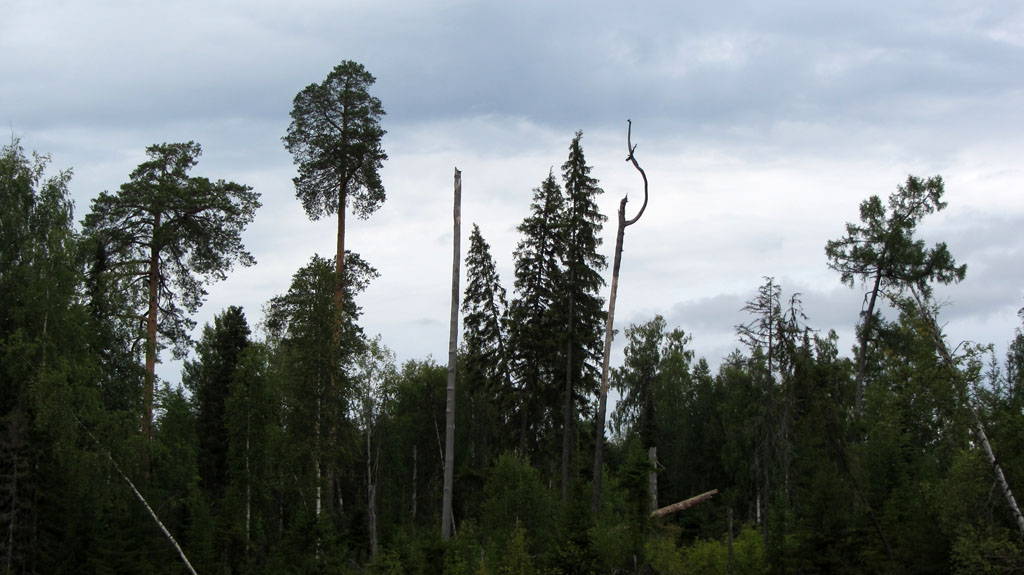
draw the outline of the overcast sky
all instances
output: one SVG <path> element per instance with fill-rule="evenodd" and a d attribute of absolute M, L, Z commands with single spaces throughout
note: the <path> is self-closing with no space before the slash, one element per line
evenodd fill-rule
<path fill-rule="evenodd" d="M 768 275 L 782 284 L 784 296 L 801 291 L 811 327 L 839 331 L 842 351 L 849 354 L 864 291 L 846 288 L 826 266 L 823 246 L 858 218 L 858 204 L 872 194 L 886 198 L 909 175 L 943 175 L 949 208 L 927 219 L 919 234 L 929 242 L 945 241 L 958 261 L 969 265 L 965 282 L 939 292 L 949 338 L 1005 345 L 1020 322 L 1015 313 L 1024 303 L 1024 5 L 1017 1 L 641 2 L 310 1 L 68 1 L 4 0 L 0 31 L 0 118 L 27 149 L 52 154 L 54 168 L 73 168 L 71 187 L 80 220 L 100 191 L 116 191 L 153 143 L 195 140 L 205 152 L 193 174 L 246 183 L 262 194 L 263 205 L 243 239 L 259 263 L 210 288 L 200 325 L 228 305 L 242 305 L 251 323 L 259 322 L 266 300 L 287 290 L 293 273 L 315 254 L 334 255 L 335 220 L 309 221 L 294 194 L 292 160 L 282 144 L 294 95 L 347 58 L 363 63 L 378 79 L 372 91 L 384 105 L 386 204 L 366 222 L 350 218 L 346 245 L 376 266 L 382 275 L 361 298 L 367 334 L 379 333 L 401 360 L 431 356 L 443 362 L 447 352 L 451 259 L 452 173 L 456 165 L 463 173 L 463 247 L 473 222 L 478 222 L 512 296 L 512 253 L 535 186 L 565 161 L 574 131 L 582 130 L 584 152 L 605 192 L 598 202 L 609 219 L 602 248 L 611 262 L 615 210 L 623 194 L 638 201 L 642 184 L 626 157 L 626 119 L 632 118 L 636 155 L 650 177 L 650 209 L 626 234 L 616 319 L 619 328 L 660 315 L 693 335 L 693 348 L 713 364 L 737 346 L 734 325 L 748 320 L 739 310 Z M 158 374 L 176 382 L 181 364 L 166 362 Z"/>

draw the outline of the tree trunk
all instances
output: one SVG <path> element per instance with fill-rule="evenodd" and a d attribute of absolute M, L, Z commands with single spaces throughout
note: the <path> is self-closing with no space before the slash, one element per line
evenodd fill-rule
<path fill-rule="evenodd" d="M 648 474 L 648 487 L 650 499 L 650 510 L 653 512 L 658 509 L 658 504 L 657 463 L 657 450 L 656 446 L 651 446 L 648 451 L 648 456 L 651 467 Z"/>
<path fill-rule="evenodd" d="M 344 188 L 339 193 L 338 210 L 337 247 L 335 267 L 336 279 L 336 283 L 334 297 L 334 301 L 336 308 L 336 312 L 340 315 L 343 305 L 344 284 L 345 270 L 345 238 L 346 216 L 346 201 L 347 197 Z M 336 328 L 336 340 L 340 333 L 340 316 L 339 318 L 339 324 Z"/>
<path fill-rule="evenodd" d="M 520 410 L 520 426 L 519 449 L 519 460 L 525 460 L 527 452 L 527 437 L 529 426 L 529 400 L 531 391 L 528 380 L 524 384 L 522 398 L 522 404 Z"/>
<path fill-rule="evenodd" d="M 413 532 L 415 535 L 415 526 L 417 510 L 417 472 L 418 458 L 417 447 L 414 443 L 412 447 L 412 478 L 411 501 L 411 519 Z"/>
<path fill-rule="evenodd" d="M 248 560 L 250 549 L 251 508 L 251 486 L 252 482 L 250 464 L 250 454 L 251 412 L 249 384 L 247 381 L 246 402 L 246 425 L 245 454 L 244 463 L 246 482 L 245 505 L 245 529 L 246 557 Z"/>
<path fill-rule="evenodd" d="M 1003 471 L 992 449 L 980 417 L 968 395 L 968 405 L 975 422 L 975 433 L 980 442 L 992 468 L 1007 504 L 1016 522 L 1022 538 L 1024 540 L 1024 518 L 1014 496 Z M 960 373 L 952 355 L 945 343 L 941 330 L 934 317 L 925 306 L 925 300 L 916 289 L 912 288 L 911 291 L 917 302 L 917 306 L 924 321 L 930 330 L 936 345 L 942 357 L 949 367 Z"/>
<path fill-rule="evenodd" d="M 595 427 L 595 451 L 592 488 L 592 511 L 596 515 L 601 506 L 604 430 L 606 420 L 607 402 L 607 397 L 609 385 L 608 377 L 611 347 L 613 336 L 614 316 L 625 224 L 625 207 L 628 199 L 624 197 L 621 201 L 618 213 L 618 223 L 613 264 L 613 271 L 606 322 L 605 339 L 602 367 L 602 375 L 597 417 L 597 423 Z"/>
<path fill-rule="evenodd" d="M 376 507 L 376 488 L 375 479 L 373 471 L 374 466 L 372 448 L 372 429 L 370 426 L 370 415 L 367 416 L 366 446 L 367 506 L 367 523 L 370 539 L 370 556 L 371 562 L 376 559 L 378 548 L 378 540 Z"/>
<path fill-rule="evenodd" d="M 563 502 L 568 500 L 570 473 L 572 461 L 573 417 L 573 369 L 572 365 L 573 349 L 573 331 L 571 323 L 566 352 L 566 374 L 564 394 L 563 423 L 561 484 L 561 497 Z M 569 300 L 569 314 L 570 322 L 573 322 L 574 302 L 574 296 L 570 291 Z M 570 276 L 570 287 L 573 279 Z"/>
<path fill-rule="evenodd" d="M 146 357 L 143 405 L 144 411 L 142 425 L 143 435 L 147 441 L 151 440 L 153 415 L 153 404 L 155 381 L 155 365 L 157 357 L 157 350 L 156 343 L 158 327 L 159 277 L 159 250 L 155 242 L 161 221 L 161 215 L 158 211 L 154 216 L 153 231 L 153 243 L 150 248 L 150 256 L 148 276 L 148 309 L 146 317 Z"/>
<path fill-rule="evenodd" d="M 727 572 L 732 575 L 733 571 L 733 510 L 731 506 L 727 510 L 728 549 L 727 562 Z"/>
<path fill-rule="evenodd" d="M 650 513 L 650 518 L 659 518 L 682 511 L 705 502 L 718 493 L 717 489 L 712 490 L 665 507 L 655 510 Z"/>
<path fill-rule="evenodd" d="M 866 362 L 866 352 L 874 317 L 873 313 L 879 291 L 882 272 L 880 267 L 876 274 L 873 288 L 871 292 L 862 330 L 860 345 L 858 355 L 858 363 L 855 390 L 856 390 L 855 401 L 855 414 L 858 418 L 862 412 L 864 391 L 864 374 Z"/>
<path fill-rule="evenodd" d="M 159 518 L 146 499 L 138 490 L 135 485 L 122 470 L 109 450 L 105 449 L 95 436 L 82 422 L 76 415 L 73 415 L 77 423 L 89 436 L 97 446 L 107 457 L 115 470 L 128 485 L 136 497 L 142 504 L 168 540 L 173 545 L 189 572 L 193 575 L 198 575 L 183 550 L 176 540 Z"/>
<path fill-rule="evenodd" d="M 648 201 L 648 182 L 645 172 L 634 157 L 635 147 L 631 142 L 631 121 L 628 121 L 627 146 L 629 153 L 627 159 L 641 175 L 644 183 L 644 201 L 637 215 L 629 220 L 625 220 L 625 209 L 629 196 L 623 198 L 620 203 L 613 266 L 613 272 L 609 298 L 605 335 L 605 341 L 602 365 L 602 373 L 597 420 L 595 427 L 595 446 L 592 500 L 592 511 L 596 515 L 601 506 L 604 430 L 606 420 L 609 366 L 614 320 L 614 314 L 625 227 L 636 223 L 645 211 Z"/>
<path fill-rule="evenodd" d="M 996 476 L 997 481 L 1002 491 L 1003 495 L 1020 531 L 1022 539 L 1024 539 L 1024 518 L 1017 503 L 1003 471 L 995 456 L 981 421 L 978 417 L 977 412 L 972 409 L 974 413 L 976 424 L 975 429 L 976 435 L 981 443 Z"/>
<path fill-rule="evenodd" d="M 454 525 L 452 509 L 452 498 L 454 455 L 455 400 L 458 322 L 459 296 L 461 199 L 461 172 L 456 168 L 454 172 L 454 211 L 453 264 L 448 368 L 447 398 L 446 405 L 446 424 L 442 524 L 442 538 L 446 541 L 451 537 Z"/>

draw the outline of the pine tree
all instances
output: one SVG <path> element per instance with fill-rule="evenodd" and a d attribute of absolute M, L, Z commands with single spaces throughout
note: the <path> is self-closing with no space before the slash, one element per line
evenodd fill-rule
<path fill-rule="evenodd" d="M 596 392 L 599 375 L 599 366 L 602 349 L 600 335 L 605 316 L 603 299 L 598 293 L 605 283 L 600 273 L 607 267 L 606 258 L 596 251 L 601 244 L 600 232 L 606 217 L 599 212 L 595 198 L 604 192 L 590 173 L 592 169 L 586 162 L 581 144 L 582 132 L 578 131 L 570 144 L 568 160 L 561 166 L 565 197 L 561 226 L 565 250 L 561 254 L 562 272 L 557 295 L 557 313 L 561 314 L 564 360 L 562 471 L 562 497 L 564 501 L 568 496 L 574 444 L 576 413 L 589 403 L 588 399 Z"/>
<path fill-rule="evenodd" d="M 244 248 L 240 236 L 260 205 L 258 196 L 249 186 L 187 175 L 201 155 L 201 147 L 193 142 L 150 146 L 146 151 L 150 159 L 138 166 L 116 194 L 103 193 L 92 202 L 92 209 L 83 222 L 84 232 L 95 241 L 95 257 L 103 262 L 100 268 L 114 277 L 119 287 L 130 294 L 128 312 L 145 319 L 146 378 L 143 393 L 142 433 L 148 439 L 151 435 L 156 363 L 159 343 L 170 343 L 176 357 L 183 357 L 191 343 L 188 332 L 195 325 L 188 315 L 199 308 L 206 294 L 204 285 L 224 278 L 235 262 L 253 266 L 255 260 Z"/>
<path fill-rule="evenodd" d="M 385 113 L 379 99 L 368 93 L 376 79 L 361 63 L 345 60 L 335 67 L 321 84 L 311 84 L 298 93 L 294 99 L 290 125 L 283 141 L 299 170 L 299 176 L 294 179 L 296 193 L 309 217 L 316 220 L 324 216 L 337 215 L 337 251 L 335 255 L 335 304 L 340 310 L 344 298 L 342 294 L 346 253 L 345 244 L 345 215 L 350 206 L 358 217 L 365 219 L 380 207 L 386 196 L 379 172 L 387 156 L 381 144 L 385 131 L 380 125 L 380 119 Z"/>

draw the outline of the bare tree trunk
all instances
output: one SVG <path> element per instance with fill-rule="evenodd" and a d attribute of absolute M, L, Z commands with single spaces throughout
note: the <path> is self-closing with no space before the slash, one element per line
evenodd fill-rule
<path fill-rule="evenodd" d="M 597 419 L 595 427 L 595 450 L 593 475 L 592 510 L 595 515 L 600 509 L 601 502 L 604 432 L 607 408 L 608 378 L 611 344 L 613 337 L 614 314 L 625 227 L 634 224 L 642 215 L 648 202 L 648 184 L 646 174 L 634 157 L 635 146 L 631 145 L 631 122 L 628 122 L 627 143 L 629 154 L 627 158 L 640 173 L 644 183 L 644 201 L 638 214 L 630 220 L 625 220 L 625 209 L 628 197 L 624 197 L 621 201 L 618 213 L 618 223 L 613 264 L 613 271 L 606 322 L 604 351 L 602 365 L 602 374 Z"/>
<path fill-rule="evenodd" d="M 250 464 L 250 440 L 251 406 L 249 402 L 249 392 L 247 388 L 246 397 L 246 425 L 245 456 L 244 461 L 246 480 L 245 509 L 245 530 L 246 556 L 248 559 L 250 548 L 251 506 L 251 484 L 252 482 Z"/>
<path fill-rule="evenodd" d="M 89 431 L 78 417 L 74 416 L 79 425 L 107 457 L 116 471 L 127 484 L 136 497 L 143 505 L 151 517 L 174 547 L 187 568 L 192 575 L 198 575 L 186 555 L 176 540 L 166 527 L 160 520 L 145 498 L 138 490 L 134 484 L 123 471 L 114 459 L 110 451 L 106 450 L 95 436 Z"/>
<path fill-rule="evenodd" d="M 457 346 L 459 295 L 461 201 L 461 172 L 456 168 L 454 172 L 454 225 L 452 286 L 447 391 L 443 502 L 442 515 L 442 538 L 446 541 L 451 537 L 453 529 L 452 496 L 454 457 L 455 397 Z"/>
<path fill-rule="evenodd" d="M 733 572 L 733 510 L 731 506 L 727 510 L 728 547 L 727 572 L 731 575 Z"/>
<path fill-rule="evenodd" d="M 337 213 L 338 218 L 337 235 L 337 247 L 335 267 L 336 279 L 334 298 L 337 314 L 341 312 L 343 305 L 345 267 L 345 242 L 346 220 L 346 202 L 347 196 L 343 188 L 339 193 L 339 197 Z M 340 324 L 336 328 L 338 331 L 335 336 L 340 335 Z"/>
<path fill-rule="evenodd" d="M 692 507 L 705 502 L 718 493 L 717 488 L 712 490 L 662 508 L 655 510 L 650 513 L 650 518 L 659 518 L 688 509 Z"/>
<path fill-rule="evenodd" d="M 1014 496 L 1003 471 L 994 453 L 977 410 L 969 397 L 968 404 L 975 421 L 975 433 L 980 442 L 992 468 L 1007 504 L 1017 524 L 1022 539 L 1024 539 L 1024 518 Z M 911 291 L 917 303 L 922 319 L 930 330 L 936 346 L 948 366 L 960 373 L 955 361 L 944 340 L 941 330 L 932 314 L 926 306 L 925 298 L 912 286 Z"/>
<path fill-rule="evenodd" d="M 1017 503 L 1003 471 L 996 458 L 981 421 L 976 412 L 974 412 L 976 423 L 975 429 L 976 435 L 981 443 L 994 472 L 1008 506 L 1014 517 L 1021 534 L 1022 539 L 1024 539 L 1024 518 Z"/>
<path fill-rule="evenodd" d="M 374 462 L 372 450 L 372 429 L 370 426 L 370 418 L 368 414 L 367 418 L 366 447 L 367 503 L 367 516 L 368 528 L 370 539 L 370 557 L 371 561 L 375 560 L 378 552 L 378 540 L 376 506 L 376 488 L 374 468 Z"/>
<path fill-rule="evenodd" d="M 522 404 L 520 410 L 520 426 L 519 449 L 519 460 L 525 460 L 528 446 L 527 437 L 529 426 L 529 400 L 531 392 L 528 382 L 524 382 L 522 398 Z"/>

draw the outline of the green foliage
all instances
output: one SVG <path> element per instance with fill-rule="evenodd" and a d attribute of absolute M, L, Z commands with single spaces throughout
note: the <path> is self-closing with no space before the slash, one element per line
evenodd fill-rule
<path fill-rule="evenodd" d="M 189 390 L 196 414 L 196 429 L 199 440 L 199 454 L 198 458 L 200 479 L 205 493 L 214 500 L 223 497 L 227 481 L 227 454 L 229 447 L 226 411 L 227 400 L 230 396 L 241 356 L 249 344 L 250 331 L 242 309 L 232 305 L 214 318 L 214 325 L 205 325 L 196 349 L 198 361 L 186 361 L 182 376 L 182 384 Z"/>
<path fill-rule="evenodd" d="M 201 573 L 1009 573 L 1024 570 L 1024 549 L 991 468 L 971 431 L 976 415 L 988 431 L 998 462 L 1013 487 L 1024 481 L 1024 333 L 1018 328 L 1003 364 L 991 354 L 991 347 L 967 344 L 950 353 L 933 326 L 936 310 L 924 281 L 956 281 L 962 274 L 942 244 L 930 250 L 912 236 L 918 219 L 942 208 L 941 180 L 910 180 L 890 200 L 888 212 L 877 198 L 866 202 L 847 242 L 829 242 L 845 283 L 876 278 L 901 315 L 893 320 L 869 313 L 871 383 L 862 412 L 854 409 L 857 365 L 839 354 L 835 332 L 811 332 L 795 295 L 786 307 L 780 287 L 769 277 L 747 309 L 755 316 L 739 330 L 746 347 L 724 359 L 716 374 L 690 350 L 690 336 L 658 316 L 626 328 L 625 362 L 613 372 L 621 397 L 608 447 L 601 512 L 591 515 L 588 484 L 578 478 L 567 480 L 562 505 L 555 504 L 561 431 L 569 430 L 570 457 L 586 451 L 588 370 L 593 358 L 584 340 L 600 331 L 582 304 L 600 285 L 597 232 L 602 221 L 592 200 L 600 190 L 584 160 L 578 133 L 562 168 L 564 195 L 552 173 L 537 190 L 516 252 L 516 298 L 506 316 L 497 267 L 478 229 L 472 233 L 465 304 L 466 346 L 459 358 L 454 515 L 460 520 L 457 537 L 443 543 L 436 529 L 440 507 L 446 370 L 432 360 L 410 360 L 399 371 L 381 338 L 367 340 L 359 326 L 355 297 L 377 273 L 354 253 L 341 283 L 345 287 L 340 309 L 337 301 L 337 262 L 315 256 L 296 272 L 286 293 L 270 299 L 260 337 L 254 340 L 240 308 L 229 307 L 203 330 L 180 387 L 156 386 L 155 428 L 151 442 L 140 437 L 139 313 L 149 294 L 130 287 L 143 268 L 119 259 L 130 236 L 161 215 L 151 245 L 171 241 L 171 220 L 191 235 L 185 243 L 201 252 L 183 281 L 172 265 L 164 288 L 187 292 L 161 329 L 171 333 L 185 325 L 203 282 L 225 275 L 232 261 L 249 261 L 236 239 L 256 197 L 244 185 L 213 183 L 187 174 L 199 152 L 194 143 L 151 147 L 151 156 L 117 194 L 102 194 L 77 238 L 64 173 L 46 178 L 47 158 L 27 157 L 15 141 L 0 154 L 0 573 L 170 573 L 180 571 L 180 560 L 167 540 L 110 465 L 112 458 L 137 485 Z M 223 242 L 195 247 L 187 203 L 221 188 L 241 211 Z M 657 520 L 651 520 L 647 447 L 658 446 L 659 503 L 666 505 L 715 488 L 720 492 L 709 502 Z M 343 190 L 367 216 L 383 198 L 374 166 Z M 328 192 L 311 192 L 312 218 L 332 211 Z M 741 527 L 730 552 L 726 530 L 733 513 Z M 326 162 L 330 149 L 303 148 L 309 159 Z M 340 72 L 367 80 L 356 65 Z M 310 86 L 309 98 L 333 88 Z"/>
<path fill-rule="evenodd" d="M 840 273 L 843 283 L 852 287 L 855 280 L 867 281 L 869 277 L 878 275 L 882 292 L 901 291 L 904 286 L 913 285 L 924 286 L 928 280 L 946 283 L 963 280 L 967 265 L 957 266 L 944 243 L 938 243 L 928 250 L 922 240 L 913 237 L 918 225 L 925 216 L 943 210 L 947 204 L 941 200 L 944 193 L 944 183 L 939 175 L 924 180 L 909 175 L 906 183 L 897 187 L 897 191 L 890 195 L 887 210 L 878 196 L 872 196 L 860 204 L 860 217 L 862 225 L 847 223 L 845 237 L 827 242 L 825 250 L 829 267 Z"/>
<path fill-rule="evenodd" d="M 310 218 L 315 219 L 343 211 L 350 201 L 358 217 L 366 218 L 383 203 L 386 194 L 378 172 L 387 158 L 380 142 L 385 132 L 380 125 L 380 119 L 385 113 L 380 101 L 368 92 L 376 80 L 361 64 L 346 60 L 337 65 L 320 84 L 310 84 L 296 95 L 291 113 L 291 122 L 283 141 L 299 170 L 299 176 L 294 179 L 296 194 Z"/>
<path fill-rule="evenodd" d="M 468 409 L 472 412 L 467 421 L 472 444 L 470 465 L 475 468 L 488 466 L 496 454 L 515 447 L 513 419 L 510 415 L 516 408 L 516 398 L 510 385 L 506 292 L 500 281 L 488 246 L 475 223 L 470 236 L 470 246 L 465 259 L 467 283 L 462 302 L 464 350 L 461 357 L 460 383 L 458 391 L 467 397 L 469 405 L 457 405 L 457 414 Z M 459 432 L 462 422 L 457 422 L 455 432 Z"/>
<path fill-rule="evenodd" d="M 157 321 L 159 334 L 172 344 L 176 357 L 184 356 L 190 343 L 188 332 L 196 324 L 188 316 L 199 308 L 206 294 L 203 285 L 225 278 L 235 261 L 250 267 L 256 261 L 242 245 L 241 234 L 260 206 L 259 195 L 246 185 L 188 175 L 202 153 L 199 143 L 154 144 L 146 149 L 148 160 L 137 167 L 115 195 L 105 191 L 92 201 L 91 210 L 83 222 L 83 232 L 95 241 L 103 269 L 113 275 L 120 289 L 133 294 L 129 302 L 137 316 L 144 316 L 151 297 L 145 294 L 152 273 L 158 274 L 157 291 L 161 313 Z"/>
<path fill-rule="evenodd" d="M 568 396 L 563 396 L 562 402 L 570 404 L 571 409 L 565 411 L 566 420 L 562 424 L 569 426 L 571 433 L 576 413 L 587 409 L 599 383 L 603 346 L 602 329 L 605 321 L 604 300 L 599 294 L 605 283 L 601 273 L 607 266 L 605 256 L 598 251 L 602 243 L 601 232 L 606 217 L 600 213 L 596 201 L 603 192 L 597 179 L 591 176 L 592 167 L 587 165 L 581 143 L 582 131 L 577 131 L 569 147 L 569 157 L 561 168 L 564 193 L 564 207 L 556 224 L 563 236 L 563 250 L 560 255 L 562 271 L 556 290 L 555 311 L 560 317 L 562 336 L 561 348 L 565 356 L 562 377 L 567 378 Z"/>
<path fill-rule="evenodd" d="M 526 461 L 511 453 L 505 453 L 497 458 L 484 486 L 480 525 L 482 533 L 490 540 L 501 541 L 520 525 L 533 534 L 533 553 L 543 552 L 553 532 L 555 518 L 554 513 L 555 508 L 551 494 L 542 481 L 539 472 Z"/>
<path fill-rule="evenodd" d="M 717 575 L 725 575 L 730 573 L 736 575 L 756 575 L 768 572 L 764 559 L 764 550 L 761 533 L 745 524 L 732 544 L 732 563 L 730 567 L 728 541 L 715 539 L 699 539 L 685 549 L 685 568 L 682 573 Z"/>
<path fill-rule="evenodd" d="M 509 536 L 498 572 L 499 575 L 532 575 L 535 571 L 532 558 L 528 551 L 529 547 L 526 535 L 526 530 L 517 522 Z"/>
<path fill-rule="evenodd" d="M 557 357 L 559 326 L 557 312 L 553 307 L 561 280 L 560 254 L 564 253 L 564 238 L 558 221 L 565 205 L 561 190 L 551 172 L 541 185 L 534 189 L 530 213 L 517 228 L 523 237 L 515 251 L 515 296 L 509 308 L 509 344 L 511 351 L 511 364 L 519 398 L 519 448 L 523 455 L 537 452 L 551 430 L 545 428 L 538 422 L 557 419 L 560 412 L 557 408 L 560 389 L 551 379 L 553 374 L 558 372 Z"/>

